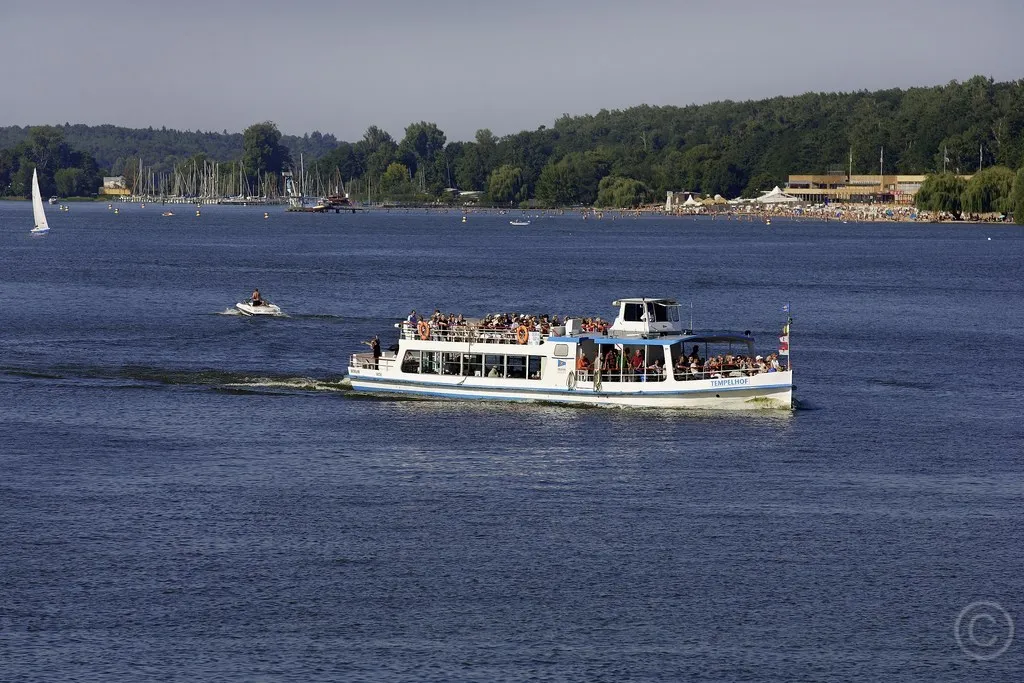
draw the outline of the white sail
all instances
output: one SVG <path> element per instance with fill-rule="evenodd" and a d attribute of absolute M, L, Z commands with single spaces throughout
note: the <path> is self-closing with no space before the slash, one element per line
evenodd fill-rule
<path fill-rule="evenodd" d="M 36 233 L 48 232 L 49 228 L 40 191 L 38 181 L 37 172 L 34 168 L 32 183 L 32 200 L 34 219 L 35 225 L 31 232 Z"/>

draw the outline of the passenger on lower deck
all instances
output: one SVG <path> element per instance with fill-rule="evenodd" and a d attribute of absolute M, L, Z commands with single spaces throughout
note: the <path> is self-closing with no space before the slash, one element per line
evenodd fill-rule
<path fill-rule="evenodd" d="M 699 345 L 694 344 L 692 350 L 688 358 L 691 362 L 693 361 L 700 362 Z"/>
<path fill-rule="evenodd" d="M 576 364 L 576 370 L 579 371 L 588 372 L 591 368 L 591 364 L 584 354 L 581 349 L 578 353 Z"/>
<path fill-rule="evenodd" d="M 633 355 L 630 359 L 629 365 L 631 369 L 635 372 L 639 372 L 643 369 L 644 365 L 644 360 L 640 350 L 636 349 Z"/>

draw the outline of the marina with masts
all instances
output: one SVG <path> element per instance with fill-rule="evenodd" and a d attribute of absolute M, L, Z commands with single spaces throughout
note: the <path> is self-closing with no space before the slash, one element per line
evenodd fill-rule
<path fill-rule="evenodd" d="M 356 212 L 364 209 L 350 201 L 339 171 L 327 179 L 320 173 L 307 176 L 301 157 L 298 173 L 287 169 L 279 174 L 258 172 L 253 175 L 248 174 L 241 161 L 229 163 L 193 159 L 177 166 L 171 172 L 155 170 L 145 167 L 141 158 L 131 166 L 130 180 L 125 179 L 131 192 L 117 197 L 115 201 L 133 203 L 260 206 L 265 205 L 288 205 L 288 211 L 311 212 Z"/>

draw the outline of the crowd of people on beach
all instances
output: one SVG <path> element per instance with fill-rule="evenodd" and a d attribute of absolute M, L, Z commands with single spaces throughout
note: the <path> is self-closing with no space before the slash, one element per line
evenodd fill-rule
<path fill-rule="evenodd" d="M 846 203 L 812 204 L 801 203 L 797 204 L 770 204 L 735 207 L 703 207 L 673 211 L 671 215 L 704 215 L 720 219 L 745 221 L 766 220 L 781 218 L 811 219 L 827 222 L 912 222 L 929 223 L 954 221 L 969 222 L 1005 222 L 1010 219 L 1004 214 L 964 214 L 959 217 L 947 212 L 934 212 L 918 210 L 914 205 L 873 203 Z M 665 213 L 660 207 L 655 212 Z"/>

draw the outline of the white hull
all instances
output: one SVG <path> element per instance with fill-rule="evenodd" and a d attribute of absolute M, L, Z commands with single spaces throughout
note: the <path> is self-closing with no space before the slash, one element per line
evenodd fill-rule
<path fill-rule="evenodd" d="M 271 303 L 267 303 L 257 306 L 255 306 L 248 302 L 238 302 L 235 307 L 244 315 L 249 316 L 281 316 L 283 311 L 276 305 Z"/>
<path fill-rule="evenodd" d="M 392 377 L 386 371 L 360 368 L 350 368 L 349 377 L 354 390 L 377 394 L 401 395 L 410 397 L 566 403 L 580 405 L 741 410 L 746 409 L 790 409 L 792 405 L 792 372 L 766 373 L 750 377 L 681 381 L 668 380 L 659 382 L 602 382 L 599 390 L 594 390 L 594 382 L 579 382 L 570 390 L 567 383 L 562 386 L 536 386 L 539 382 L 528 380 L 508 380 L 474 377 L 440 376 L 425 382 L 422 375 L 416 375 L 411 379 Z"/>

